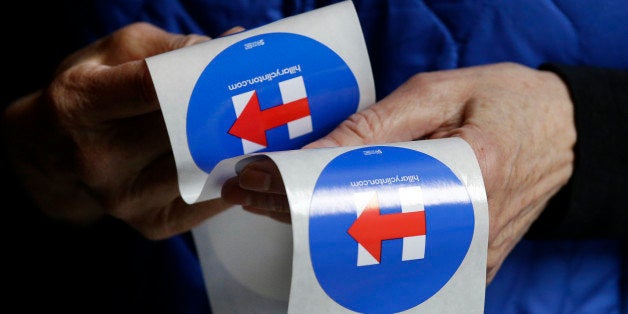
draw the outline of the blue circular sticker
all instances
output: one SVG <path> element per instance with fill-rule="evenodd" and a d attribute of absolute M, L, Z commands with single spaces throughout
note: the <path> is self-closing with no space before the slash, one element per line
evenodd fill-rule
<path fill-rule="evenodd" d="M 359 102 L 359 91 L 357 81 L 348 66 L 334 51 L 312 38 L 290 33 L 269 33 L 250 37 L 233 44 L 218 54 L 205 68 L 196 83 L 189 102 L 186 127 L 189 148 L 193 159 L 198 166 L 207 173 L 211 172 L 219 161 L 245 153 L 291 149 L 298 148 L 324 135 L 357 110 Z"/>
<path fill-rule="evenodd" d="M 457 270 L 468 251 L 474 231 L 474 210 L 466 188 L 449 167 L 429 155 L 411 149 L 383 146 L 377 146 L 345 152 L 334 159 L 323 169 L 316 183 L 311 203 L 309 221 L 309 235 L 311 259 L 317 280 L 325 292 L 339 304 L 351 310 L 370 313 L 387 313 L 403 311 L 417 306 L 437 293 L 450 279 Z"/>

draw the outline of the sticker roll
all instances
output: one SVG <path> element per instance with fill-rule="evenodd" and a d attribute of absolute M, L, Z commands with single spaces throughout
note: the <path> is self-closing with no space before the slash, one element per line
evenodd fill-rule
<path fill-rule="evenodd" d="M 211 303 L 216 313 L 244 313 L 248 311 L 268 313 L 286 312 L 291 313 L 419 313 L 450 312 L 483 313 L 488 233 L 487 202 L 481 173 L 473 151 L 460 137 L 369 146 L 297 150 L 257 154 L 239 161 L 238 168 L 262 155 L 271 158 L 278 167 L 286 188 L 292 221 L 290 225 L 252 214 L 235 207 L 211 219 L 194 232 L 206 271 Z"/>
<path fill-rule="evenodd" d="M 292 221 L 291 225 L 247 212 L 235 206 L 207 220 L 192 231 L 213 313 L 257 313 L 454 312 L 479 313 L 483 312 L 488 228 L 487 204 L 481 174 L 471 148 L 460 138 L 356 147 L 294 150 L 327 134 L 350 115 L 375 103 L 375 90 L 369 59 L 357 14 L 351 1 L 344 1 L 245 31 L 151 57 L 146 60 L 155 88 L 174 154 L 181 197 L 190 204 L 220 197 L 222 183 L 236 175 L 236 169 L 261 156 L 270 157 L 278 166 L 286 187 Z"/>

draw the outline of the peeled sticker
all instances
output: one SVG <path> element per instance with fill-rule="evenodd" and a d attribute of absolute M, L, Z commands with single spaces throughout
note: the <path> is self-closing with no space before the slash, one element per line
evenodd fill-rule
<path fill-rule="evenodd" d="M 194 232 L 209 288 L 214 311 L 236 313 L 256 312 L 269 313 L 484 313 L 488 229 L 488 207 L 481 173 L 472 148 L 460 137 L 370 146 L 328 148 L 262 153 L 278 166 L 285 186 L 290 207 L 291 225 L 248 213 L 238 206 L 210 218 Z M 258 158 L 259 153 L 238 161 L 239 168 Z"/>
<path fill-rule="evenodd" d="M 285 150 L 298 148 L 327 134 L 350 115 L 375 102 L 375 94 L 370 64 L 358 19 L 351 2 L 346 1 L 269 24 L 255 29 L 216 39 L 152 57 L 146 60 L 152 77 L 170 138 L 177 167 L 179 187 L 183 199 L 190 204 L 218 197 L 222 183 L 233 174 L 233 160 L 219 166 L 224 160 L 250 153 Z"/>
<path fill-rule="evenodd" d="M 191 204 L 219 197 L 222 184 L 240 168 L 261 156 L 269 157 L 277 164 L 286 188 L 292 223 L 287 224 L 244 211 L 240 206 L 234 206 L 207 220 L 192 231 L 213 313 L 366 313 L 483 312 L 488 231 L 487 203 L 481 174 L 472 150 L 464 140 L 458 138 L 365 146 L 299 150 L 299 148 L 327 134 L 352 114 L 376 102 L 369 60 L 357 15 L 351 1 L 344 1 L 256 28 L 152 57 L 147 59 L 174 153 L 182 199 Z"/>

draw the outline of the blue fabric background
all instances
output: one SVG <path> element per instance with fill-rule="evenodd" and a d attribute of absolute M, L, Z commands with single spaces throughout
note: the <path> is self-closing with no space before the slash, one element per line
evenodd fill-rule
<path fill-rule="evenodd" d="M 628 2 L 621 0 L 600 1 L 596 0 L 475 0 L 392 0 L 388 1 L 356 0 L 355 4 L 361 21 L 373 68 L 378 98 L 382 98 L 414 74 L 421 72 L 505 61 L 511 61 L 534 67 L 546 62 L 628 68 Z M 524 241 L 517 246 L 487 289 L 486 313 L 619 313 L 626 302 L 626 289 L 621 287 L 620 274 L 626 273 L 626 265 L 621 264 L 621 251 L 618 242 L 608 240 L 572 241 Z M 112 0 L 108 1 L 64 1 L 63 19 L 68 31 L 64 36 L 77 48 L 132 22 L 147 21 L 173 32 L 205 34 L 214 37 L 235 25 L 251 28 L 337 1 L 255 1 L 233 0 L 202 1 L 198 0 Z M 188 234 L 159 242 L 146 241 L 136 235 L 129 234 L 130 251 L 128 263 L 124 264 L 135 277 L 135 283 L 109 295 L 111 309 L 141 308 L 146 302 L 160 305 L 154 309 L 175 313 L 202 313 L 208 309 L 200 267 Z"/>

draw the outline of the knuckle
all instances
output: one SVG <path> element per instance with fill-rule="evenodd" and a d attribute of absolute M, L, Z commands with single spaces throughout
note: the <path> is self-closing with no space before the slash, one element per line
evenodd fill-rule
<path fill-rule="evenodd" d="M 101 47 L 102 51 L 106 52 L 102 61 L 106 64 L 117 64 L 125 61 L 136 60 L 140 60 L 146 57 L 145 52 L 141 49 L 136 48 L 141 47 L 147 43 L 148 38 L 152 38 L 152 35 L 162 31 L 154 25 L 144 22 L 136 22 L 120 29 L 103 39 L 101 43 Z"/>
<path fill-rule="evenodd" d="M 69 124 L 71 125 L 84 123 L 86 110 L 89 110 L 85 95 L 82 91 L 87 88 L 88 90 L 94 83 L 91 73 L 95 70 L 92 65 L 86 64 L 78 64 L 58 74 L 45 91 L 44 96 L 49 108 L 56 116 L 62 124 Z"/>
<path fill-rule="evenodd" d="M 502 62 L 496 65 L 499 67 L 500 67 L 505 70 L 514 70 L 516 71 L 521 70 L 525 68 L 523 65 L 513 62 L 508 61 L 506 62 Z"/>
<path fill-rule="evenodd" d="M 427 72 L 422 72 L 414 75 L 409 79 L 409 83 L 413 85 L 414 86 L 419 86 L 423 87 L 425 86 L 429 86 L 432 81 L 431 77 L 433 76 L 431 73 Z"/>
<path fill-rule="evenodd" d="M 75 84 L 79 79 L 79 77 L 75 71 L 68 70 L 58 74 L 45 91 L 44 95 L 46 102 L 50 107 L 50 109 L 64 120 L 68 120 L 72 121 L 80 116 L 75 112 L 76 110 L 75 106 L 77 94 L 74 92 L 76 88 Z"/>
<path fill-rule="evenodd" d="M 339 130 L 342 131 L 343 135 L 349 135 L 353 138 L 357 138 L 359 142 L 358 144 L 367 144 L 376 142 L 377 137 L 383 128 L 382 129 L 383 124 L 380 112 L 374 108 L 369 108 L 353 114 L 339 126 Z M 354 144 L 356 143 L 348 143 L 343 139 L 334 137 L 333 135 L 329 135 L 332 139 L 342 146 L 343 145 Z"/>
<path fill-rule="evenodd" d="M 156 31 L 157 27 L 149 23 L 145 22 L 135 22 L 118 30 L 111 35 L 107 39 L 107 44 L 113 46 L 113 47 L 130 42 L 140 41 L 144 36 L 147 32 Z"/>
<path fill-rule="evenodd" d="M 456 78 L 449 71 L 441 71 L 437 72 L 424 72 L 416 74 L 409 79 L 401 88 L 404 91 L 409 94 L 412 99 L 427 106 L 434 104 L 441 104 L 444 103 L 449 105 L 442 108 L 443 114 L 447 114 L 451 106 L 453 97 L 457 98 L 462 97 L 459 86 L 455 82 Z"/>
<path fill-rule="evenodd" d="M 487 191 L 488 192 L 494 191 L 496 187 L 503 188 L 502 184 L 506 182 L 506 177 L 509 173 L 507 159 L 504 157 L 509 155 L 502 151 L 504 146 L 497 137 L 490 133 L 485 132 L 480 126 L 472 123 L 467 123 L 463 128 L 459 128 L 453 131 L 451 135 L 459 137 L 463 139 L 470 145 L 474 152 L 483 176 Z"/>
<path fill-rule="evenodd" d="M 408 85 L 414 90 L 425 95 L 429 95 L 434 93 L 440 88 L 443 83 L 448 81 L 448 77 L 447 72 L 422 72 L 412 76 L 408 81 Z"/>
<path fill-rule="evenodd" d="M 207 37 L 195 34 L 189 34 L 187 35 L 179 35 L 172 43 L 171 49 L 176 49 L 193 45 L 200 42 L 204 41 L 208 39 Z"/>
<path fill-rule="evenodd" d="M 182 228 L 176 220 L 171 217 L 171 212 L 173 209 L 170 205 L 170 207 L 156 212 L 153 220 L 148 220 L 144 219 L 145 223 L 140 230 L 143 236 L 151 240 L 161 240 L 167 238 L 180 232 Z"/>

